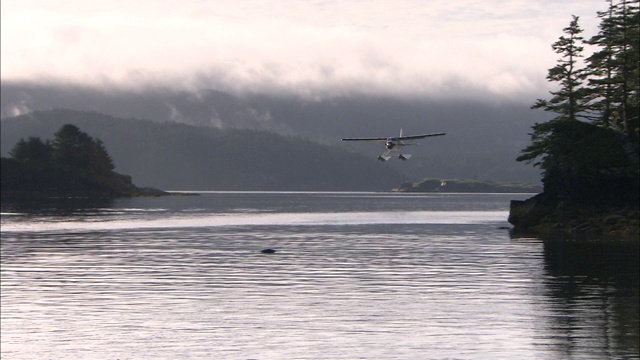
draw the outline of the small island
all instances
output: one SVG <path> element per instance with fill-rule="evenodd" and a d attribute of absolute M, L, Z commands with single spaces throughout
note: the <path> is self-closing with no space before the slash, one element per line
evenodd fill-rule
<path fill-rule="evenodd" d="M 474 179 L 444 179 L 428 178 L 415 183 L 409 182 L 404 183 L 399 187 L 392 190 L 399 192 L 424 192 L 447 193 L 538 193 L 542 191 L 542 187 L 530 184 L 495 182 L 486 180 Z"/>
<path fill-rule="evenodd" d="M 162 196 L 170 193 L 151 188 L 140 188 L 134 185 L 130 176 L 115 172 L 112 160 L 101 140 L 90 136 L 74 125 L 66 124 L 57 132 L 53 141 L 43 140 L 37 137 L 30 137 L 26 140 L 22 139 L 14 146 L 8 158 L 1 157 L 1 195 L 3 201 L 13 201 L 43 199 L 110 199 L 120 197 L 145 196 Z"/>

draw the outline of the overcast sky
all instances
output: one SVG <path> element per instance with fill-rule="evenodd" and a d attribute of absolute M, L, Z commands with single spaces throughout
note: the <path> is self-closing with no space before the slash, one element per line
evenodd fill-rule
<path fill-rule="evenodd" d="M 606 0 L 274 0 L 270 1 L 218 0 L 67 0 L 1 0 L 1 80 L 46 80 L 105 86 L 168 86 L 184 89 L 213 88 L 228 91 L 267 91 L 291 92 L 310 96 L 357 93 L 380 93 L 405 96 L 434 97 L 484 97 L 490 99 L 523 99 L 527 103 L 544 96 L 550 88 L 544 77 L 558 57 L 550 47 L 570 22 L 572 14 L 579 15 L 586 39 L 597 32 L 596 12 L 607 8 Z"/>

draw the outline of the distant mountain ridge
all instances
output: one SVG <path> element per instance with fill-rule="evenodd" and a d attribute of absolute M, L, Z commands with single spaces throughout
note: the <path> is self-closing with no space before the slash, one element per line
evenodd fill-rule
<path fill-rule="evenodd" d="M 243 129 L 262 130 L 287 136 L 297 136 L 333 146 L 342 146 L 340 139 L 346 137 L 381 136 L 395 136 L 402 127 L 406 134 L 416 133 L 445 132 L 447 137 L 422 141 L 421 146 L 411 147 L 412 159 L 406 163 L 397 161 L 384 164 L 388 171 L 400 172 L 412 180 L 427 178 L 480 178 L 503 182 L 539 183 L 540 175 L 539 169 L 514 161 L 528 142 L 532 124 L 545 120 L 540 114 L 529 109 L 530 104 L 512 103 L 484 103 L 478 100 L 451 99 L 447 100 L 407 98 L 383 96 L 347 96 L 313 99 L 302 96 L 278 94 L 232 94 L 215 90 L 127 89 L 94 88 L 59 84 L 2 82 L 0 94 L 2 118 L 9 118 L 23 113 L 63 108 L 96 112 L 126 119 L 132 118 L 224 129 Z M 349 144 L 347 148 L 374 159 L 383 150 L 377 143 Z"/>
<path fill-rule="evenodd" d="M 58 109 L 46 111 L 40 111 L 1 120 L 2 155 L 6 156 L 19 139 L 35 136 L 45 139 L 51 139 L 55 131 L 65 124 L 72 124 L 94 137 L 101 139 L 112 158 L 117 172 L 131 175 L 135 184 L 168 190 L 389 190 L 406 179 L 403 175 L 379 164 L 375 160 L 346 150 L 316 143 L 300 138 L 280 135 L 263 131 L 240 129 L 222 129 L 167 122 L 161 123 L 144 120 L 119 118 L 94 112 Z"/>

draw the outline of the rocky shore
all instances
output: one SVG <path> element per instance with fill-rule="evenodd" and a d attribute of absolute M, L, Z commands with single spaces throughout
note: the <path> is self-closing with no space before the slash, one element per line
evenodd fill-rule
<path fill-rule="evenodd" d="M 542 193 L 524 201 L 512 200 L 510 206 L 510 212 L 508 220 L 514 227 L 511 232 L 515 235 L 529 235 L 547 238 L 555 238 L 575 240 L 639 241 L 639 206 L 625 206 L 615 207 L 611 206 L 601 207 L 590 205 L 562 202 L 555 203 Z"/>

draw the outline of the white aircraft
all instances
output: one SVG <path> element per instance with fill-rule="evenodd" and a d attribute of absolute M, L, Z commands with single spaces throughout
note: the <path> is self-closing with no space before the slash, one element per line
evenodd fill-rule
<path fill-rule="evenodd" d="M 384 162 L 391 158 L 390 153 L 407 145 L 420 145 L 411 143 L 410 141 L 429 137 L 446 135 L 443 133 L 438 133 L 426 134 L 407 136 L 403 136 L 401 128 L 399 137 L 385 137 L 363 138 L 343 138 L 342 141 L 366 141 L 385 142 L 386 151 L 382 154 L 378 156 L 377 160 Z M 404 161 L 408 160 L 411 156 L 411 154 L 401 154 L 397 157 Z"/>

